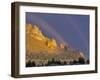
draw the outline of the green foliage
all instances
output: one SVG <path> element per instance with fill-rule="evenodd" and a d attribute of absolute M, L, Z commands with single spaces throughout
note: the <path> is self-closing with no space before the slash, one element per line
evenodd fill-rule
<path fill-rule="evenodd" d="M 75 60 L 74 59 L 73 64 L 78 64 L 78 62 L 79 61 Z"/>
<path fill-rule="evenodd" d="M 29 60 L 26 64 L 26 67 L 30 67 L 35 66 L 35 63 Z"/>
<path fill-rule="evenodd" d="M 88 60 L 87 59 L 86 64 L 89 64 L 91 62 Z"/>
<path fill-rule="evenodd" d="M 79 63 L 81 64 L 85 64 L 85 59 L 83 57 L 79 57 Z"/>
<path fill-rule="evenodd" d="M 30 67 L 43 66 L 55 66 L 59 65 L 57 66 L 62 65 L 73 65 L 86 64 L 87 63 L 88 65 L 89 61 L 88 59 L 87 62 L 84 58 L 80 57 L 78 57 L 78 54 L 70 53 L 70 50 L 68 54 L 67 52 L 66 54 L 62 52 L 58 54 L 55 54 L 51 53 L 53 54 L 43 53 L 39 52 L 41 53 L 32 53 L 29 55 L 27 55 L 26 60 L 27 60 L 26 65 L 26 67 Z"/>

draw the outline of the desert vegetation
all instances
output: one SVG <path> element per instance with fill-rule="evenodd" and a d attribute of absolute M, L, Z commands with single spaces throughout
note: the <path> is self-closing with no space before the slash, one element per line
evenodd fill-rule
<path fill-rule="evenodd" d="M 26 67 L 30 67 L 45 66 L 51 66 L 66 65 L 74 65 L 85 64 L 89 64 L 89 60 L 87 60 L 79 55 L 78 53 L 70 53 L 72 52 L 68 53 L 62 53 L 54 54 L 56 53 L 52 54 L 54 53 L 51 54 L 45 53 L 39 52 L 41 53 L 33 53 L 35 54 L 31 53 L 26 54 Z"/>

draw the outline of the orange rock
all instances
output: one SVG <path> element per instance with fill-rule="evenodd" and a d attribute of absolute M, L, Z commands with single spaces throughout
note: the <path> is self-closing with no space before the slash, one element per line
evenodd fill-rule
<path fill-rule="evenodd" d="M 65 44 L 60 44 L 60 48 L 63 49 L 65 48 Z"/>

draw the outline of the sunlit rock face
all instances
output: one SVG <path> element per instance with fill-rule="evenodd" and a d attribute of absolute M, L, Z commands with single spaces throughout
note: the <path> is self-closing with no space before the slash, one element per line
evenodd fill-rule
<path fill-rule="evenodd" d="M 65 44 L 60 44 L 60 48 L 63 49 L 65 48 Z"/>
<path fill-rule="evenodd" d="M 26 27 L 26 33 L 29 33 L 29 37 L 30 36 L 38 40 L 45 40 L 45 37 L 44 36 L 37 25 L 32 26 L 31 24 L 27 24 Z"/>
<path fill-rule="evenodd" d="M 52 40 L 47 40 L 47 44 L 46 42 L 48 48 L 53 49 L 57 48 L 57 44 L 55 39 L 50 39 Z"/>
<path fill-rule="evenodd" d="M 44 35 L 37 25 L 26 24 L 26 47 L 28 51 L 36 51 L 38 47 L 38 52 L 39 50 L 42 51 L 40 50 L 44 51 L 43 50 L 51 52 L 49 51 L 52 50 L 57 50 L 58 49 L 56 40 L 52 38 L 48 38 L 48 37 Z"/>
<path fill-rule="evenodd" d="M 80 58 L 85 58 L 85 56 L 83 52 L 79 52 Z"/>

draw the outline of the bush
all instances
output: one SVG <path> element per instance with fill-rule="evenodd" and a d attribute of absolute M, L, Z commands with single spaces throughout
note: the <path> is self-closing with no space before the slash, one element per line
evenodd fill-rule
<path fill-rule="evenodd" d="M 87 59 L 86 64 L 89 64 L 91 62 L 88 60 Z"/>
<path fill-rule="evenodd" d="M 79 62 L 75 60 L 74 59 L 73 64 L 77 64 Z"/>
<path fill-rule="evenodd" d="M 79 64 L 85 64 L 85 59 L 83 57 L 79 57 Z"/>
<path fill-rule="evenodd" d="M 26 67 L 31 67 L 35 66 L 34 60 L 33 62 L 29 60 L 26 64 Z"/>

